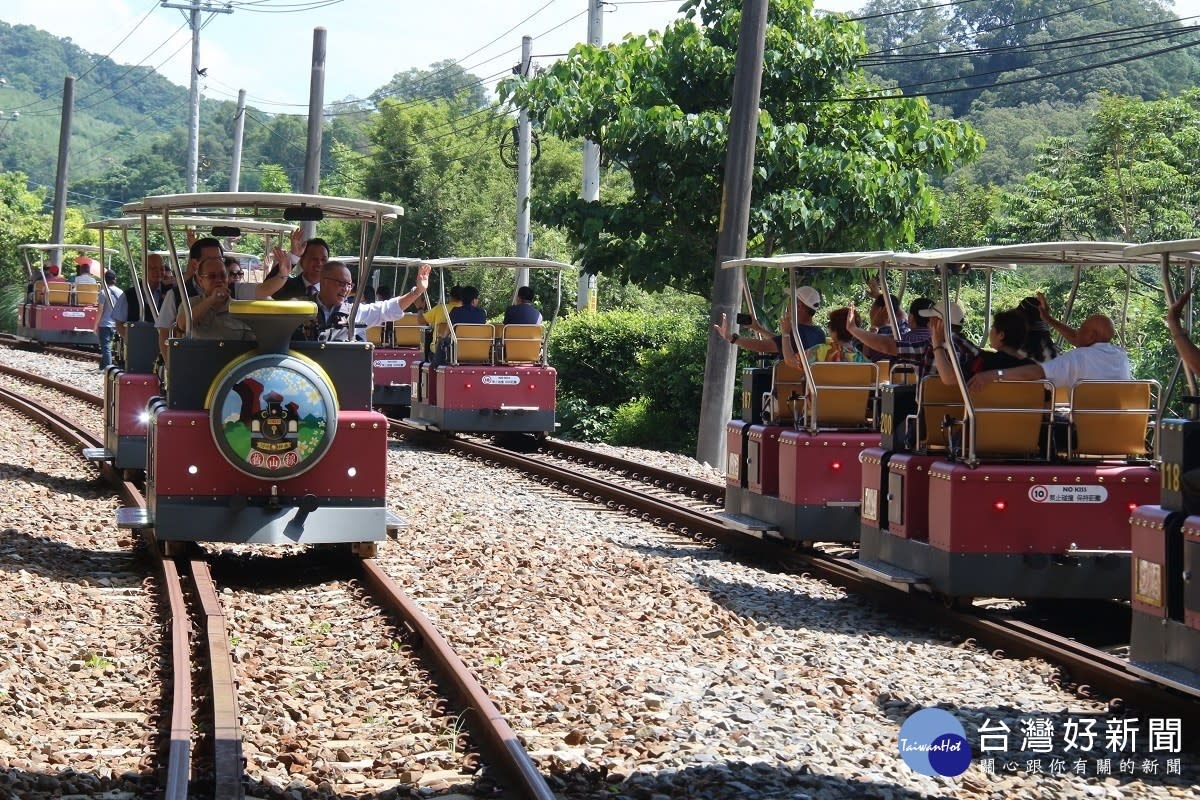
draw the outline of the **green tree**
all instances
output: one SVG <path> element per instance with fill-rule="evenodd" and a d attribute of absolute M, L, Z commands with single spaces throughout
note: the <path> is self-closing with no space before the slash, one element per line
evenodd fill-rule
<path fill-rule="evenodd" d="M 664 31 L 602 47 L 580 46 L 535 79 L 512 79 L 500 85 L 501 96 L 527 108 L 542 128 L 566 139 L 587 137 L 601 142 L 605 157 L 630 172 L 631 191 L 623 199 L 584 203 L 572 192 L 561 192 L 533 209 L 543 222 L 565 226 L 582 250 L 583 263 L 590 272 L 610 272 L 650 289 L 670 285 L 707 295 L 715 257 L 732 82 L 741 4 L 735 0 L 687 0 L 686 17 Z M 978 154 L 983 142 L 967 124 L 933 120 L 923 99 L 849 99 L 880 94 L 853 66 L 866 47 L 860 29 L 836 16 L 813 18 L 810 0 L 780 0 L 770 3 L 749 239 L 755 251 L 858 250 L 911 242 L 916 228 L 936 214 L 928 178 Z"/>
<path fill-rule="evenodd" d="M 1081 141 L 1052 136 L 1043 146 L 1038 171 L 1027 176 L 1022 186 L 1006 194 L 992 234 L 993 239 L 1005 241 L 1083 238 L 1128 241 L 1147 241 L 1196 237 L 1200 218 L 1200 178 L 1193 169 L 1200 155 L 1200 90 L 1191 90 L 1176 98 L 1150 101 L 1106 95 L 1091 119 Z"/>
<path fill-rule="evenodd" d="M 452 102 L 463 112 L 477 110 L 487 105 L 487 94 L 480 79 L 466 70 L 455 61 L 448 59 L 431 64 L 428 69 L 411 68 L 407 71 L 395 74 L 389 82 L 371 95 L 371 99 L 377 105 L 386 99 L 407 103 L 415 101 L 443 101 Z"/>

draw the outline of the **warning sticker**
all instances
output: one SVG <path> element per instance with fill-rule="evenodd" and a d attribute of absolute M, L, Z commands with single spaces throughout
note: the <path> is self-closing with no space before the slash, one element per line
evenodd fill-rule
<path fill-rule="evenodd" d="M 1106 487 L 1099 485 L 1053 485 L 1037 484 L 1029 487 L 1028 496 L 1033 503 L 1058 504 L 1081 504 L 1085 503 L 1092 504 L 1103 503 L 1107 501 L 1108 493 Z"/>
<path fill-rule="evenodd" d="M 873 487 L 864 487 L 864 494 L 861 509 L 861 515 L 863 519 L 877 521 L 878 489 Z"/>
<path fill-rule="evenodd" d="M 493 385 L 520 385 L 520 377 L 516 375 L 485 375 L 481 380 L 482 384 Z"/>
<path fill-rule="evenodd" d="M 408 361 L 405 359 L 377 359 L 373 361 L 373 366 L 379 368 L 402 368 L 408 366 Z"/>

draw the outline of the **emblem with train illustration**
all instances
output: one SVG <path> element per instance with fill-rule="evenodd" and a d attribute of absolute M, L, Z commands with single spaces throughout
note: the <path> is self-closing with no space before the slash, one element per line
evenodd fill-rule
<path fill-rule="evenodd" d="M 336 432 L 337 402 L 331 390 L 332 382 L 319 366 L 293 354 L 268 354 L 254 356 L 233 364 L 229 370 L 215 381 L 209 404 L 214 440 L 229 463 L 244 473 L 255 476 L 285 478 L 299 475 L 316 465 L 332 443 Z"/>

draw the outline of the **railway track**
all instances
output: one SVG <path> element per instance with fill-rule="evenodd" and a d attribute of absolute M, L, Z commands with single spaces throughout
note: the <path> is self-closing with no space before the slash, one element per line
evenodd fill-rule
<path fill-rule="evenodd" d="M 204 794 L 221 799 L 243 797 L 246 778 L 239 713 L 239 700 L 227 618 L 208 557 L 194 547 L 188 555 L 156 559 L 170 617 L 167 623 L 172 658 L 168 681 L 173 688 L 167 719 L 167 741 L 160 756 L 163 797 L 173 800 Z M 351 559 L 354 569 L 352 580 L 368 588 L 370 601 L 390 610 L 397 616 L 400 634 L 422 653 L 424 665 L 413 665 L 414 672 L 426 669 L 437 675 L 465 719 L 465 725 L 490 764 L 506 776 L 505 788 L 515 796 L 548 800 L 554 796 L 521 743 L 477 680 L 426 616 L 373 559 Z M 47 410 L 44 404 L 9 389 L 0 389 L 0 401 L 50 429 L 74 451 L 101 445 L 94 432 L 74 420 Z M 1 373 L 66 394 L 98 408 L 100 399 L 82 390 L 3 366 Z M 144 499 L 135 485 L 121 480 L 109 466 L 101 465 L 106 478 L 117 486 L 126 508 L 144 508 Z M 193 639 L 190 630 L 202 632 Z M 202 709 L 196 698 L 204 698 Z"/>
<path fill-rule="evenodd" d="M 910 618 L 919 618 L 931 625 L 957 631 L 963 637 L 997 653 L 1015 657 L 1039 657 L 1062 667 L 1065 682 L 1082 695 L 1106 697 L 1112 710 L 1134 707 L 1184 718 L 1189 729 L 1200 727 L 1200 703 L 1129 672 L 1121 655 L 1078 641 L 1071 632 L 1076 625 L 1061 622 L 1051 628 L 996 611 L 957 607 L 920 593 L 905 594 L 863 577 L 853 566 L 853 556 L 793 549 L 787 546 L 734 535 L 703 506 L 714 509 L 717 497 L 723 499 L 723 488 L 651 467 L 557 442 L 546 444 L 537 453 L 505 448 L 485 440 L 460 436 L 442 440 L 447 449 L 474 458 L 523 471 L 550 486 L 707 542 L 729 545 L 751 556 L 781 559 L 792 569 L 804 571 L 876 600 L 881 605 Z M 399 427 L 407 435 L 411 428 Z M 704 498 L 699 506 L 694 498 Z"/>

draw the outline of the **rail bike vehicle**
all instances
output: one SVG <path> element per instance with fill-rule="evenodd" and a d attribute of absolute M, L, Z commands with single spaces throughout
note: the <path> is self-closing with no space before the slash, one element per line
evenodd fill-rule
<path fill-rule="evenodd" d="M 148 288 L 144 259 L 149 255 L 144 246 L 151 231 L 157 233 L 162 230 L 161 218 L 128 216 L 89 223 L 84 227 L 98 231 L 101 245 L 105 244 L 106 236 L 118 238 L 126 261 L 134 277 L 129 288 L 136 296 L 137 307 L 146 310 L 139 320 L 122 323 L 114 348 L 114 365 L 109 367 L 104 376 L 104 447 L 85 449 L 84 454 L 89 460 L 110 462 L 115 468 L 123 470 L 141 470 L 145 468 L 149 414 L 147 410 L 151 399 L 161 394 L 160 382 L 154 366 L 159 353 L 158 336 L 154 321 L 158 314 L 157 303 Z M 293 226 L 289 224 L 247 220 L 181 216 L 172 219 L 176 231 L 190 230 L 200 235 L 211 235 L 231 239 L 253 234 L 262 235 L 265 253 L 285 239 Z M 176 253 L 169 251 L 154 251 L 167 265 Z M 250 258 L 249 254 L 227 253 L 232 256 Z M 136 236 L 137 246 L 131 246 L 131 236 Z"/>
<path fill-rule="evenodd" d="M 805 542 L 856 542 L 859 496 L 857 466 L 859 452 L 879 441 L 876 395 L 881 382 L 891 379 L 887 363 L 811 362 L 799 347 L 800 367 L 790 366 L 781 359 L 771 367 L 754 367 L 743 372 L 742 417 L 728 422 L 725 509 L 718 515 L 732 528 L 753 536 Z M 859 263 L 867 253 L 800 254 L 726 261 L 722 267 L 741 270 L 742 293 L 752 318 L 756 318 L 746 279 L 746 268 L 783 269 L 791 285 L 786 294 L 795 320 L 799 273 L 810 270 L 846 270 Z M 796 329 L 782 333 L 800 342 Z M 897 330 L 894 309 L 890 310 L 892 329 Z"/>
<path fill-rule="evenodd" d="M 116 250 L 103 250 L 100 246 L 42 243 L 19 245 L 27 278 L 27 294 L 18 308 L 17 336 L 44 344 L 99 346 L 96 330 L 99 294 L 103 286 L 104 256 L 114 254 Z M 75 284 L 66 280 L 65 265 L 39 263 L 66 253 L 77 253 L 81 256 L 100 255 L 100 269 L 92 276 L 96 282 Z M 53 276 L 47 273 L 51 267 L 57 271 Z"/>
<path fill-rule="evenodd" d="M 1130 550 L 1129 517 L 1134 508 L 1152 500 L 1159 484 L 1152 434 L 1156 427 L 1158 384 L 1150 380 L 1080 381 L 1071 386 L 1055 386 L 1048 381 L 1001 379 L 970 392 L 960 363 L 950 354 L 953 376 L 949 384 L 937 375 L 924 375 L 916 385 L 884 387 L 880 443 L 861 454 L 861 548 L 857 568 L 865 576 L 905 590 L 925 590 L 961 603 L 975 597 L 1036 598 L 1127 598 Z M 965 271 L 992 266 L 1060 266 L 1073 268 L 1074 282 L 1066 312 L 1068 317 L 1084 269 L 1101 266 L 1130 268 L 1123 243 L 1053 242 L 886 256 L 891 265 L 927 266 L 943 274 L 943 302 L 949 302 L 948 280 Z"/>
<path fill-rule="evenodd" d="M 450 433 L 509 433 L 547 435 L 556 428 L 556 370 L 548 364 L 547 351 L 550 323 L 533 324 L 455 324 L 433 331 L 435 347 L 432 357 L 411 366 L 411 412 L 407 425 Z M 443 305 L 450 274 L 467 269 L 512 269 L 519 278 L 523 270 L 546 269 L 558 272 L 557 298 L 561 298 L 561 274 L 572 265 L 540 259 L 509 257 L 443 258 L 426 262 L 441 273 Z M 514 303 L 519 283 L 513 286 Z"/>
<path fill-rule="evenodd" d="M 1160 430 L 1161 488 L 1158 504 L 1135 508 L 1131 519 L 1132 567 L 1129 577 L 1132 619 L 1129 660 L 1130 671 L 1195 696 L 1200 696 L 1200 548 L 1200 407 L 1195 374 L 1182 361 L 1174 377 L 1182 379 L 1187 418 L 1163 419 Z M 1194 258 L 1200 264 L 1200 239 L 1139 244 L 1126 250 L 1132 257 L 1160 257 L 1167 302 L 1173 304 L 1177 297 L 1175 285 L 1191 286 L 1195 277 L 1191 260 L 1180 266 L 1182 281 L 1172 280 L 1172 261 Z M 1185 327 L 1194 338 L 1194 308 L 1188 307 L 1183 319 Z"/>
<path fill-rule="evenodd" d="M 366 329 L 366 339 L 376 345 L 373 354 L 374 406 L 388 416 L 399 417 L 408 416 L 411 400 L 411 367 L 425 360 L 429 351 L 429 327 L 421 325 L 416 313 L 408 313 L 399 320 Z M 358 280 L 374 286 L 373 279 L 379 279 L 379 286 L 387 286 L 395 293 L 403 294 L 403 288 L 410 285 L 410 272 L 425 261 L 421 259 L 387 256 L 375 256 L 370 263 L 371 275 L 360 275 Z M 339 257 L 334 259 L 346 264 L 353 273 L 359 270 L 358 257 Z"/>
<path fill-rule="evenodd" d="M 181 313 L 188 322 L 186 336 L 168 339 L 163 395 L 149 403 L 146 460 L 146 510 L 123 509 L 117 513 L 119 527 L 148 530 L 169 551 L 182 542 L 290 544 L 346 544 L 360 554 L 371 555 L 398 521 L 386 508 L 387 419 L 372 409 L 371 343 L 355 341 L 296 341 L 291 338 L 299 326 L 314 319 L 317 307 L 311 301 L 228 301 L 230 327 L 254 331 L 251 337 L 213 339 L 197 337 L 191 299 L 183 301 Z M 358 223 L 366 260 L 375 252 L 383 224 L 404 214 L 401 207 L 369 201 L 312 195 L 222 192 L 152 197 L 124 206 L 125 215 L 159 217 L 170 244 L 178 216 L 215 216 L 286 222 L 336 220 Z M 177 281 L 183 280 L 178 259 L 172 260 Z M 361 286 L 352 313 L 363 298 Z"/>

